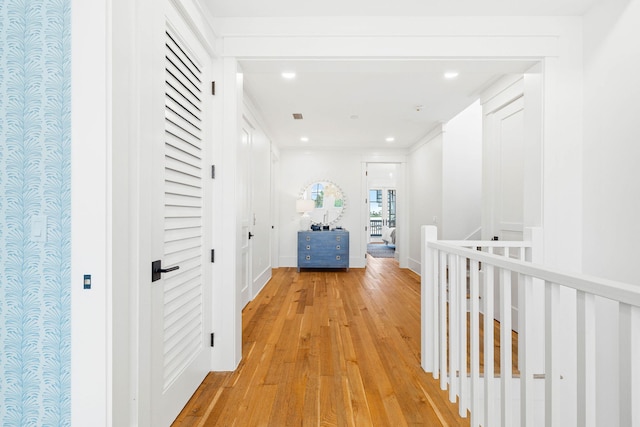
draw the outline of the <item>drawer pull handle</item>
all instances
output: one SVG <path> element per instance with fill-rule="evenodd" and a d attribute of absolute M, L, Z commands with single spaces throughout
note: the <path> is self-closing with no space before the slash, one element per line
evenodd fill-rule
<path fill-rule="evenodd" d="M 336 236 L 336 241 L 341 241 L 341 236 Z"/>
<path fill-rule="evenodd" d="M 310 245 L 306 245 L 306 249 L 309 250 L 310 250 Z"/>
<path fill-rule="evenodd" d="M 341 260 L 341 256 L 339 255 L 338 255 L 336 256 L 336 260 L 339 260 L 337 261 Z"/>
<path fill-rule="evenodd" d="M 306 236 L 306 241 L 310 241 L 310 236 Z"/>
<path fill-rule="evenodd" d="M 336 247 L 336 250 L 340 250 L 341 248 L 340 244 L 339 246 L 338 244 Z"/>
<path fill-rule="evenodd" d="M 311 259 L 310 255 L 308 255 L 304 258 L 308 261 Z"/>

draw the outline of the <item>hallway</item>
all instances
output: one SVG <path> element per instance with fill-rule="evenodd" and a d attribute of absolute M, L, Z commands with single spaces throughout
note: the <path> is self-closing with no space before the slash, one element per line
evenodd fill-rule
<path fill-rule="evenodd" d="M 400 270 L 395 260 L 369 258 L 367 269 L 333 272 L 305 271 L 298 274 L 294 268 L 275 269 L 273 278 L 256 299 L 248 304 L 243 313 L 243 361 L 235 373 L 210 373 L 173 426 L 339 425 L 362 426 L 421 425 L 430 426 L 451 425 L 468 425 L 468 421 L 459 418 L 456 407 L 448 402 L 446 393 L 440 390 L 438 383 L 422 370 L 419 363 L 420 341 L 420 282 L 418 276 L 407 270 Z"/>

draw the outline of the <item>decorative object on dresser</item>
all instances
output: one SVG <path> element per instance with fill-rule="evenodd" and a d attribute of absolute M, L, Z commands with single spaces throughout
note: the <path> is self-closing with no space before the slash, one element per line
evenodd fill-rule
<path fill-rule="evenodd" d="M 311 218 L 309 213 L 315 209 L 315 202 L 310 199 L 297 199 L 296 202 L 296 211 L 303 214 L 300 219 L 300 230 L 303 231 L 309 230 L 309 226 L 311 225 Z"/>
<path fill-rule="evenodd" d="M 349 266 L 349 232 L 344 230 L 335 230 L 331 231 L 298 231 L 298 272 L 302 268 L 344 268 L 348 270 Z"/>

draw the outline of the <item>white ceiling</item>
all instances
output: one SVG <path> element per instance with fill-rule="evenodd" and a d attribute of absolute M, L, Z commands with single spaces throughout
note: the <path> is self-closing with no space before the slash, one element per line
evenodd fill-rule
<path fill-rule="evenodd" d="M 505 74 L 521 73 L 534 64 L 529 61 L 468 61 L 384 60 L 241 60 L 246 92 L 264 119 L 265 125 L 275 144 L 281 147 L 406 148 L 417 142 L 436 126 L 449 120 L 477 99 L 482 90 Z M 325 0 L 319 3 L 296 0 L 202 0 L 215 17 L 411 16 L 463 15 L 468 16 L 508 16 L 583 15 L 596 0 L 393 0 Z M 456 79 L 447 80 L 442 76 L 447 70 L 461 73 Z M 296 79 L 286 80 L 280 75 L 284 71 L 295 71 Z M 303 113 L 304 120 L 293 120 L 292 113 Z M 385 142 L 386 137 L 395 137 L 394 143 Z M 300 142 L 301 137 L 309 137 L 309 142 Z"/>
<path fill-rule="evenodd" d="M 405 148 L 413 145 L 440 123 L 445 123 L 477 99 L 480 91 L 506 73 L 522 73 L 533 64 L 526 61 L 432 61 L 416 60 L 382 61 L 378 60 L 360 61 L 274 61 L 247 60 L 241 61 L 247 95 L 251 98 L 262 116 L 271 135 L 279 147 Z M 280 76 L 283 71 L 296 71 L 296 79 L 287 80 Z M 460 76 L 452 80 L 444 79 L 444 73 L 448 71 L 458 71 Z M 302 113 L 304 120 L 293 120 L 293 113 Z M 391 144 L 385 140 L 389 137 L 396 138 Z M 301 142 L 301 137 L 309 138 L 308 143 Z"/>

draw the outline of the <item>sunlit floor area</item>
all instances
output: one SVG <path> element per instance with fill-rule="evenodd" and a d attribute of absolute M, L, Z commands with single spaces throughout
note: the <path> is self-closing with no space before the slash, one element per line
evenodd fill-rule
<path fill-rule="evenodd" d="M 410 425 L 437 426 L 467 426 L 469 421 L 460 417 L 456 406 L 450 403 L 445 392 L 440 390 L 438 382 L 420 368 L 420 277 L 411 271 L 400 269 L 394 259 L 368 257 L 368 268 L 343 271 L 304 270 L 298 274 L 295 268 L 276 269 L 272 279 L 256 299 L 248 304 L 243 312 L 243 361 L 234 373 L 210 373 L 173 425 L 178 426 L 304 426 L 309 425 L 338 426 L 387 426 Z"/>

